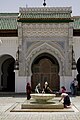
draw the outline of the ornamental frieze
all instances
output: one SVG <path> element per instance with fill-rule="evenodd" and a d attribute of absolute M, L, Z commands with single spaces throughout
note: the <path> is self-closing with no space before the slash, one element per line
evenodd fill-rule
<path fill-rule="evenodd" d="M 63 74 L 62 69 L 62 68 L 64 61 L 65 58 L 63 53 L 61 51 L 57 50 L 55 49 L 57 48 L 54 48 L 50 45 L 47 43 L 43 43 L 43 44 L 35 48 L 27 55 L 26 56 L 26 66 L 27 70 L 26 68 L 26 74 L 29 75 L 31 74 L 31 66 L 32 62 L 35 58 L 35 56 L 36 58 L 39 54 L 44 53 L 46 52 L 51 54 L 54 55 L 57 59 L 58 60 L 60 67 L 61 65 L 60 69 L 61 67 L 60 74 Z"/>
<path fill-rule="evenodd" d="M 68 24 L 30 24 L 32 25 L 27 24 L 29 25 L 25 24 L 23 26 L 23 36 L 28 36 L 26 37 L 35 36 L 68 36 Z"/>

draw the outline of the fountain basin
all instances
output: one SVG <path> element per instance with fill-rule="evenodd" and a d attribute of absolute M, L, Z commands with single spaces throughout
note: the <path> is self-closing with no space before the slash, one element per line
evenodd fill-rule
<path fill-rule="evenodd" d="M 53 99 L 56 95 L 54 94 L 44 94 L 41 93 L 37 94 L 31 94 L 31 98 L 35 99 L 36 102 L 41 103 L 45 103 L 49 100 Z"/>

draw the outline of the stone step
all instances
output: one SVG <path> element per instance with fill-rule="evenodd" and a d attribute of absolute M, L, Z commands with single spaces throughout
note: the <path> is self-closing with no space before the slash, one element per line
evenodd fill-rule
<path fill-rule="evenodd" d="M 64 107 L 65 106 L 61 103 L 50 103 L 46 104 L 48 103 L 44 104 L 32 103 L 25 103 L 21 104 L 21 109 L 63 109 Z"/>

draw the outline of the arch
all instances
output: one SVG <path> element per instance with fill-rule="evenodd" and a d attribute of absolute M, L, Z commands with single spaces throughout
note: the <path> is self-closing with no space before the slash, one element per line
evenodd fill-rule
<path fill-rule="evenodd" d="M 63 75 L 63 70 L 64 66 L 63 68 L 64 64 L 64 56 L 65 56 L 63 51 L 62 50 L 61 48 L 60 50 L 60 46 L 59 48 L 57 44 L 54 45 L 54 47 L 48 43 L 44 42 L 46 43 L 41 44 L 33 49 L 32 52 L 30 49 L 30 53 L 27 55 L 26 60 L 26 74 L 27 76 L 32 74 L 31 70 L 31 66 L 33 62 L 34 59 L 39 55 L 43 53 L 45 53 L 45 52 L 50 54 L 56 58 L 59 64 L 60 68 L 59 74 L 62 75 Z M 57 45 L 57 49 L 56 48 Z"/>
<path fill-rule="evenodd" d="M 15 91 L 15 77 L 14 68 L 15 60 L 11 55 L 5 54 L 1 56 L 0 57 L 0 74 L 1 72 L 0 76 L 1 74 L 0 79 L 0 91 L 5 91 L 8 92 L 6 91 L 13 92 Z"/>
<path fill-rule="evenodd" d="M 57 91 L 59 91 L 60 87 L 59 89 L 60 84 L 59 73 L 59 65 L 57 59 L 53 56 L 48 53 L 43 53 L 39 55 L 34 59 L 34 60 L 31 67 L 32 72 L 31 83 L 33 92 L 34 90 L 36 85 L 39 83 L 41 84 L 41 90 L 43 87 L 45 82 L 47 81 L 48 82 L 51 89 Z"/>
<path fill-rule="evenodd" d="M 45 59 L 45 58 L 50 60 L 52 63 L 57 65 L 58 67 L 58 74 L 59 72 L 59 64 L 56 58 L 50 54 L 45 52 L 46 53 L 43 53 L 39 55 L 34 59 L 31 67 L 31 71 L 33 72 L 32 68 L 33 66 L 33 64 L 37 64 L 40 60 L 41 59 Z"/>

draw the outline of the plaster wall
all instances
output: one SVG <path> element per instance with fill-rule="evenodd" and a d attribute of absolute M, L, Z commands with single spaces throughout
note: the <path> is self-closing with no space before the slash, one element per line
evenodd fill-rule
<path fill-rule="evenodd" d="M 65 86 L 67 92 L 68 92 L 72 91 L 70 89 L 70 84 L 73 79 L 73 77 L 71 76 L 60 76 L 60 88 L 63 86 Z"/>
<path fill-rule="evenodd" d="M 73 47 L 75 55 L 75 59 L 77 63 L 78 58 L 79 60 L 80 54 L 80 37 L 73 37 Z"/>
<path fill-rule="evenodd" d="M 26 93 L 26 88 L 27 78 L 22 76 L 19 76 L 18 74 L 18 70 L 15 70 L 15 93 Z"/>
<path fill-rule="evenodd" d="M 2 42 L 0 45 L 0 56 L 5 54 L 9 54 L 10 55 L 14 58 L 16 58 L 16 53 L 18 46 L 18 37 L 0 37 L 0 38 Z"/>

